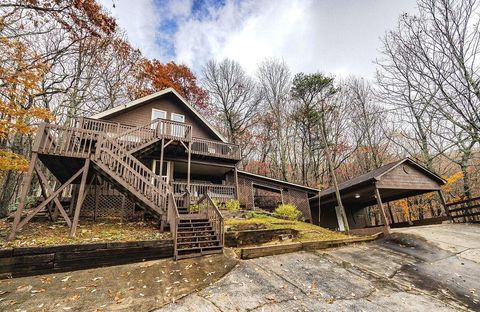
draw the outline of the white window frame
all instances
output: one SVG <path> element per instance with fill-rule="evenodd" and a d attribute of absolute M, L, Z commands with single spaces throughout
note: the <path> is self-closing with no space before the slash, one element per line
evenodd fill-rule
<path fill-rule="evenodd" d="M 167 119 L 167 112 L 164 110 L 163 110 L 152 108 L 151 119 L 152 121 L 157 118 L 154 118 L 155 114 L 155 112 L 162 112 L 164 115 L 164 117 L 160 117 L 160 118 L 165 119 Z M 160 122 L 160 131 L 163 132 L 164 127 L 162 122 L 161 124 Z M 151 125 L 152 129 L 155 129 L 155 125 L 153 124 Z"/>
<path fill-rule="evenodd" d="M 185 135 L 185 127 L 183 126 L 177 125 L 173 125 L 171 129 L 171 134 L 174 136 L 180 137 L 184 137 Z M 185 123 L 185 115 L 177 113 L 171 113 L 171 120 L 177 122 Z M 175 120 L 175 118 L 179 118 L 177 117 L 181 117 L 182 121 Z"/>

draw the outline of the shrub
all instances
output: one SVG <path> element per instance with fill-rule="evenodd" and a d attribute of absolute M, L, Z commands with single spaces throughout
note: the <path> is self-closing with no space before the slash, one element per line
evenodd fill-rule
<path fill-rule="evenodd" d="M 301 212 L 297 209 L 295 205 L 291 204 L 281 204 L 275 209 L 274 214 L 279 217 L 282 218 L 290 220 L 296 220 L 301 216 Z"/>
<path fill-rule="evenodd" d="M 240 202 L 237 200 L 231 199 L 226 202 L 225 202 L 224 206 L 226 210 L 233 212 L 235 212 L 240 210 Z"/>
<path fill-rule="evenodd" d="M 190 208 L 189 211 L 193 213 L 199 212 L 200 208 L 200 205 L 198 204 L 192 204 L 191 206 L 190 204 Z"/>

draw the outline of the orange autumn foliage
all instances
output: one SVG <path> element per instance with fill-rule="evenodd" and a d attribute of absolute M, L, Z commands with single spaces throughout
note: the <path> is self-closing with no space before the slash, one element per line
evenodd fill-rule
<path fill-rule="evenodd" d="M 173 88 L 189 101 L 198 107 L 198 108 L 205 109 L 207 105 L 207 92 L 197 84 L 197 79 L 190 69 L 185 65 L 179 65 L 174 62 L 162 63 L 157 60 L 151 60 L 144 59 L 138 69 L 134 82 L 130 87 L 130 89 L 133 93 L 135 98 L 139 98 L 170 87 Z"/>
<path fill-rule="evenodd" d="M 2 143 L 0 150 L 0 171 L 9 170 L 25 171 L 28 167 L 28 162 L 25 157 L 8 150 L 9 140 L 13 139 L 17 134 L 25 135 L 30 134 L 35 130 L 34 124 L 39 121 L 53 119 L 51 112 L 44 108 L 35 107 L 32 102 L 33 96 L 40 90 L 39 83 L 42 79 L 46 69 L 46 65 L 39 61 L 39 57 L 28 49 L 26 45 L 17 40 L 4 37 L 0 37 L 0 50 L 2 54 L 0 61 L 0 139 Z"/>

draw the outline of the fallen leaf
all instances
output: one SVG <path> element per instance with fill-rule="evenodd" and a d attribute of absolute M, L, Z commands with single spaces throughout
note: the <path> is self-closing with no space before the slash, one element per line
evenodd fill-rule
<path fill-rule="evenodd" d="M 45 292 L 45 289 L 41 288 L 43 289 L 33 290 L 30 292 L 34 294 L 37 293 Z"/>

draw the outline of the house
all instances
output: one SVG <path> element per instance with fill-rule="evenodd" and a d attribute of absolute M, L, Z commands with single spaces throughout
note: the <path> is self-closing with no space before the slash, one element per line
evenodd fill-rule
<path fill-rule="evenodd" d="M 261 190 L 278 194 L 281 202 L 294 203 L 303 213 L 306 220 L 311 220 L 309 198 L 318 193 L 315 189 L 238 170 L 241 153 L 239 146 L 230 143 L 193 107 L 173 89 L 170 88 L 86 118 L 81 118 L 71 127 L 52 124 L 41 124 L 38 129 L 33 147 L 30 168 L 23 178 L 19 206 L 15 214 L 11 238 L 34 216 L 41 211 L 46 211 L 53 220 L 61 214 L 74 236 L 80 218 L 100 219 L 106 217 L 118 217 L 127 219 L 141 217 L 147 213 L 159 219 L 161 230 L 168 227 L 173 234 L 176 257 L 219 252 L 223 246 L 223 218 L 216 204 L 237 198 L 241 205 L 247 208 L 254 208 L 256 195 Z M 25 200 L 34 174 L 38 175 L 44 200 L 24 216 Z M 54 190 L 49 184 L 47 171 L 57 179 L 57 186 Z M 192 203 L 202 207 L 200 212 L 191 212 Z"/>

